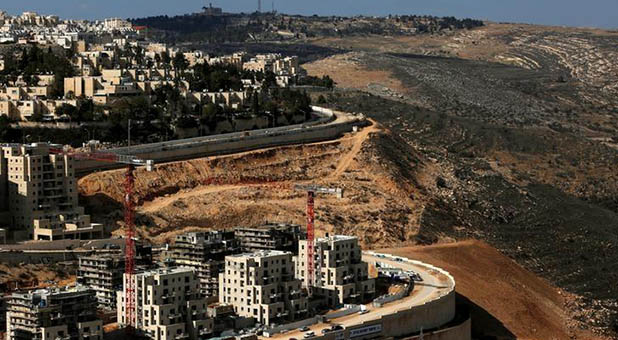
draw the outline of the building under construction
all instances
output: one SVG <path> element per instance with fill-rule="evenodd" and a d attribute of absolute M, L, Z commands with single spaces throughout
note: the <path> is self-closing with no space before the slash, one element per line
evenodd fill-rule
<path fill-rule="evenodd" d="M 316 239 L 314 246 L 314 261 L 316 275 L 311 279 L 307 274 L 307 263 L 308 241 L 300 241 L 298 245 L 299 251 L 298 255 L 295 259 L 295 274 L 297 278 L 303 281 L 303 286 L 309 289 L 310 287 L 316 296 L 323 297 L 328 306 L 335 307 L 345 304 L 357 304 L 373 299 L 375 292 L 375 280 L 370 278 L 368 274 L 368 263 L 362 260 L 362 254 L 357 237 L 340 235 L 329 236 L 327 233 L 326 237 Z"/>
<path fill-rule="evenodd" d="M 213 320 L 207 316 L 207 301 L 199 292 L 199 281 L 192 268 L 164 268 L 139 272 L 133 275 L 136 290 L 134 295 L 136 310 L 133 326 L 139 334 L 154 340 L 183 339 L 195 340 L 211 338 L 213 331 Z M 119 325 L 129 325 L 131 321 L 126 318 L 125 311 L 126 305 L 125 296 L 127 288 L 125 283 L 123 290 L 118 292 L 118 302 L 117 313 Z"/>
<path fill-rule="evenodd" d="M 200 281 L 200 293 L 207 297 L 216 297 L 218 293 L 219 281 L 219 274 L 224 268 L 224 262 L 225 256 L 240 253 L 240 242 L 236 239 L 233 231 L 214 231 L 212 232 L 205 232 L 189 233 L 177 236 L 175 240 L 175 244 L 170 247 L 167 253 L 167 258 L 173 260 L 175 265 L 193 268 L 197 274 Z"/>
<path fill-rule="evenodd" d="M 103 332 L 102 321 L 97 318 L 96 311 L 97 302 L 94 291 L 84 287 L 80 286 L 62 289 L 45 289 L 13 294 L 9 297 L 7 304 L 7 321 L 6 340 L 38 339 L 89 340 L 98 340 L 103 339 Z"/>
<path fill-rule="evenodd" d="M 113 310 L 117 307 L 116 296 L 116 291 L 121 290 L 123 283 L 123 276 L 125 269 L 126 260 L 120 249 L 113 249 L 110 253 L 85 256 L 79 258 L 79 265 L 77 273 L 77 282 L 95 291 L 99 309 Z M 136 247 L 136 265 L 141 268 L 146 269 L 152 267 L 152 247 L 138 244 Z"/>
<path fill-rule="evenodd" d="M 98 255 L 82 257 L 79 258 L 79 266 L 77 276 L 77 281 L 82 284 L 92 289 L 95 293 L 99 308 L 111 310 L 116 308 L 116 290 L 122 289 L 123 279 L 123 274 L 125 270 L 125 259 L 123 255 L 113 255 Z"/>
<path fill-rule="evenodd" d="M 268 223 L 264 225 L 256 227 L 237 227 L 235 230 L 235 236 L 240 241 L 240 245 L 243 252 L 256 252 L 266 250 L 273 250 L 288 251 L 295 254 L 299 251 L 297 245 L 299 240 L 304 240 L 306 236 L 299 225 L 280 223 L 282 224 Z"/>

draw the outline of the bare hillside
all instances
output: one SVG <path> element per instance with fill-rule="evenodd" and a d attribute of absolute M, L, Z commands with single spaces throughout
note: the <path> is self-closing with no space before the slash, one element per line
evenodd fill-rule
<path fill-rule="evenodd" d="M 414 242 L 424 203 L 421 192 L 414 181 L 415 173 L 423 171 L 423 161 L 402 141 L 395 138 L 375 124 L 354 135 L 347 136 L 337 141 L 256 151 L 242 154 L 158 165 L 156 171 L 150 173 L 140 169 L 137 174 L 138 223 L 144 236 L 157 241 L 166 241 L 176 233 L 197 228 L 229 228 L 240 225 L 253 225 L 269 221 L 288 221 L 304 224 L 305 194 L 294 190 L 295 183 L 314 183 L 345 188 L 345 196 L 342 200 L 326 196 L 317 197 L 317 222 L 319 230 L 358 235 L 364 244 L 388 245 Z M 96 216 L 105 219 L 110 223 L 121 225 L 122 215 L 120 203 L 123 196 L 121 187 L 123 172 L 119 170 L 94 174 L 81 179 L 79 183 L 81 194 Z"/>
<path fill-rule="evenodd" d="M 576 325 L 569 321 L 569 310 L 565 307 L 573 297 L 563 290 L 557 289 L 515 263 L 485 243 L 476 241 L 465 241 L 452 244 L 380 250 L 434 264 L 449 271 L 454 277 L 457 283 L 457 292 L 465 297 L 461 301 L 471 306 L 473 329 L 473 334 L 476 338 L 517 339 L 603 339 L 588 332 L 579 330 Z"/>

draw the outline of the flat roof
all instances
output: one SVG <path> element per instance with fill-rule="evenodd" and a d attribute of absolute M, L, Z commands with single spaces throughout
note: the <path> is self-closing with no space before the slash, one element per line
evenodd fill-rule
<path fill-rule="evenodd" d="M 275 250 L 262 250 L 256 252 L 250 253 L 246 253 L 233 255 L 229 255 L 229 257 L 240 258 L 262 258 L 278 256 L 290 254 L 293 254 L 290 252 Z"/>
<path fill-rule="evenodd" d="M 318 238 L 317 241 L 320 242 L 338 241 L 351 240 L 358 240 L 358 237 L 354 236 L 342 235 L 331 235 L 327 237 Z"/>
<path fill-rule="evenodd" d="M 189 272 L 193 272 L 193 269 L 188 267 L 173 267 L 169 268 L 160 268 L 147 270 L 140 272 L 136 273 L 136 275 L 143 275 L 141 276 L 150 275 L 155 275 L 176 274 L 185 273 Z"/>

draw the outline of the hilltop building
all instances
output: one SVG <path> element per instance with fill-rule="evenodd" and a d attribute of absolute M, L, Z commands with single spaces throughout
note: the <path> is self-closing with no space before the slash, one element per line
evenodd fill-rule
<path fill-rule="evenodd" d="M 8 145 L 1 147 L 0 160 L 0 211 L 6 215 L 10 215 L 10 219 L 2 221 L 8 231 L 7 239 L 18 241 L 30 239 L 39 240 L 86 239 L 101 238 L 103 234 L 103 228 L 102 224 L 91 223 L 90 216 L 84 214 L 84 209 L 78 206 L 78 193 L 73 164 L 74 160 L 71 156 L 64 154 L 56 154 L 50 153 L 50 145 L 46 144 L 36 143 L 25 145 Z"/>
<path fill-rule="evenodd" d="M 294 265 L 292 259 L 292 253 L 280 251 L 267 250 L 253 253 L 226 256 L 225 261 L 225 271 L 219 275 L 219 302 L 223 304 L 232 305 L 236 314 L 245 317 L 254 318 L 257 322 L 266 325 L 299 319 L 307 315 L 308 309 L 306 292 L 301 289 L 301 281 L 294 278 Z"/>
<path fill-rule="evenodd" d="M 359 303 L 374 297 L 375 291 L 375 280 L 368 277 L 368 264 L 362 261 L 361 249 L 358 244 L 358 238 L 350 236 L 328 236 L 315 240 L 314 252 L 316 268 L 314 274 L 315 283 L 310 283 L 307 275 L 307 240 L 301 240 L 298 244 L 298 255 L 295 259 L 295 276 L 303 281 L 303 287 L 312 287 L 314 294 L 325 298 L 329 306 L 336 306 L 348 303 Z"/>
<path fill-rule="evenodd" d="M 173 260 L 175 265 L 193 268 L 197 274 L 200 282 L 200 292 L 207 297 L 217 297 L 219 290 L 219 273 L 223 271 L 225 262 L 225 257 L 229 255 L 240 253 L 240 244 L 234 236 L 234 231 L 215 231 L 213 232 L 207 232 L 189 233 L 177 236 L 174 243 L 167 252 L 167 257 Z"/>
<path fill-rule="evenodd" d="M 151 270 L 138 273 L 134 276 L 135 282 L 136 330 L 154 340 L 181 339 L 189 339 L 193 340 L 209 338 L 213 331 L 213 320 L 207 317 L 207 305 L 206 300 L 199 292 L 199 281 L 197 276 L 191 268 L 171 268 Z M 117 310 L 118 322 L 123 325 L 127 323 L 124 314 L 126 285 L 122 291 L 117 292 Z"/>
<path fill-rule="evenodd" d="M 22 293 L 14 293 L 8 298 L 6 320 L 6 340 L 34 339 L 103 340 L 102 320 L 98 319 L 96 315 L 96 299 L 93 291 L 80 286 L 71 288 L 39 290 Z"/>

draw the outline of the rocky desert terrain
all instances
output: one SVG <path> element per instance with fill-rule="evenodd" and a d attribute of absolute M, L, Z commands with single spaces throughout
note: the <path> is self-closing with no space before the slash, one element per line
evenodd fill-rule
<path fill-rule="evenodd" d="M 274 221 L 304 223 L 304 194 L 293 190 L 294 183 L 314 183 L 345 188 L 344 199 L 320 195 L 316 200 L 318 230 L 358 235 L 366 249 L 430 245 L 435 248 L 417 248 L 409 254 L 451 270 L 462 284 L 459 292 L 504 325 L 478 336 L 505 339 L 591 338 L 595 336 L 615 337 L 618 330 L 618 269 L 618 151 L 618 89 L 617 32 L 504 24 L 490 24 L 482 28 L 430 35 L 397 37 L 371 36 L 314 39 L 308 43 L 333 51 L 331 56 L 303 65 L 311 75 L 330 75 L 338 84 L 337 90 L 311 93 L 329 107 L 364 113 L 373 119 L 373 126 L 331 142 L 268 149 L 239 154 L 158 165 L 154 173 L 138 172 L 139 234 L 156 242 L 167 242 L 177 233 L 197 229 L 218 229 Z M 93 174 L 79 180 L 82 199 L 96 220 L 122 227 L 122 170 Z M 497 297 L 505 294 L 519 294 L 517 308 Z M 486 263 L 486 258 L 504 255 L 517 262 Z M 456 243 L 471 238 L 488 244 Z M 534 321 L 534 330 L 521 330 L 522 325 Z M 502 280 L 505 284 L 485 285 L 480 284 Z"/>

